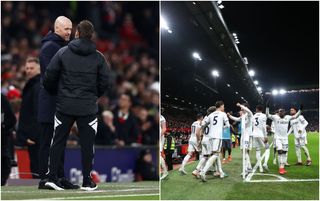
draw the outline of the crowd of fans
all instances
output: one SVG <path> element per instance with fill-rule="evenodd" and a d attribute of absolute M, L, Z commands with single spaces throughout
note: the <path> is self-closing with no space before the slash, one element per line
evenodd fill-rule
<path fill-rule="evenodd" d="M 305 111 L 304 110 L 303 115 L 308 122 L 308 124 L 306 128 L 307 131 L 314 131 L 318 132 L 319 130 L 319 110 L 317 109 L 318 110 L 309 111 Z"/>
<path fill-rule="evenodd" d="M 96 32 L 94 38 L 97 48 L 105 57 L 111 68 L 111 77 L 112 87 L 99 101 L 99 125 L 96 142 L 100 145 L 116 145 L 120 146 L 131 145 L 154 145 L 158 144 L 159 116 L 159 80 L 158 49 L 159 21 L 157 2 L 106 2 L 2 2 L 1 7 L 2 26 L 1 43 L 1 92 L 9 100 L 18 120 L 21 102 L 21 94 L 27 80 L 24 67 L 26 59 L 31 56 L 38 57 L 42 38 L 52 29 L 55 18 L 60 15 L 64 15 L 72 20 L 74 28 L 83 19 L 89 20 L 94 24 Z M 69 135 L 68 145 L 78 145 L 77 129 L 75 124 Z M 130 112 L 125 116 L 120 116 L 124 110 Z"/>

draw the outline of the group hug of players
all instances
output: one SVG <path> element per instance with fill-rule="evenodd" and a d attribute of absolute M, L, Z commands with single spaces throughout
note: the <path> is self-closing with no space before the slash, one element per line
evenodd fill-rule
<path fill-rule="evenodd" d="M 224 103 L 218 100 L 213 107 L 208 108 L 206 117 L 197 114 L 197 120 L 191 125 L 191 135 L 189 139 L 188 153 L 184 158 L 179 171 L 183 175 L 187 174 L 184 168 L 194 152 L 201 152 L 200 159 L 196 168 L 191 174 L 205 182 L 207 172 L 211 170 L 214 172 L 214 176 L 218 176 L 221 178 L 228 176 L 222 169 L 220 153 L 221 154 L 222 139 L 223 133 L 225 129 L 230 129 L 229 119 L 241 123 L 241 131 L 240 148 L 243 152 L 244 161 L 243 166 L 243 171 L 241 174 L 244 178 L 253 171 L 250 160 L 249 151 L 255 149 L 260 172 L 269 171 L 268 166 L 268 162 L 270 154 L 270 145 L 268 141 L 267 130 L 267 117 L 272 121 L 272 129 L 274 133 L 274 137 L 272 143 L 278 156 L 279 175 L 286 174 L 285 166 L 287 165 L 288 143 L 288 136 L 293 130 L 295 138 L 295 148 L 297 157 L 297 161 L 296 165 L 302 165 L 301 150 L 302 148 L 307 157 L 306 165 L 311 166 L 311 159 L 307 146 L 306 148 L 307 140 L 306 127 L 308 123 L 301 114 L 302 105 L 299 110 L 294 107 L 290 108 L 290 115 L 286 115 L 284 109 L 279 109 L 273 116 L 269 111 L 269 101 L 267 101 L 265 114 L 263 113 L 264 107 L 261 105 L 256 106 L 256 111 L 254 115 L 246 102 L 243 104 L 237 103 L 236 105 L 241 108 L 239 117 L 235 117 L 224 111 Z M 160 122 L 161 141 L 160 148 L 160 152 L 162 149 L 166 128 L 166 119 L 161 115 Z M 160 156 L 160 162 L 163 172 L 161 180 L 168 176 L 168 173 L 164 159 Z M 261 159 L 261 150 L 265 149 L 265 157 L 263 165 Z M 288 130 L 289 124 L 291 129 Z"/>

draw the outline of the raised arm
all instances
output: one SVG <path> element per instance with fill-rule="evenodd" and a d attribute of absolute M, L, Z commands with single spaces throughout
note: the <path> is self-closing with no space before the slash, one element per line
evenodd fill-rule
<path fill-rule="evenodd" d="M 241 121 L 241 117 L 235 117 L 231 115 L 228 113 L 227 114 L 228 118 L 234 121 L 239 122 Z"/>
<path fill-rule="evenodd" d="M 250 109 L 245 106 L 240 104 L 241 103 L 237 103 L 237 107 L 238 105 L 242 110 L 246 111 L 249 115 L 250 116 L 251 116 L 252 118 L 253 114 Z"/>

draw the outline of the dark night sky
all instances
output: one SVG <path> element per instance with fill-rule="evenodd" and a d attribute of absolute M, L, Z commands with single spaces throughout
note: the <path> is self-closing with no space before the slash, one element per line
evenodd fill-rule
<path fill-rule="evenodd" d="M 304 86 L 311 85 L 318 86 L 319 54 L 319 2 L 231 2 L 223 1 L 225 8 L 221 10 L 222 14 L 230 32 L 236 32 L 240 41 L 239 48 L 243 57 L 247 57 L 249 62 L 249 69 L 252 68 L 256 71 L 256 78 L 260 83 L 264 91 L 269 91 L 273 88 L 278 87 L 285 87 L 286 89 L 295 88 L 300 88 Z"/>

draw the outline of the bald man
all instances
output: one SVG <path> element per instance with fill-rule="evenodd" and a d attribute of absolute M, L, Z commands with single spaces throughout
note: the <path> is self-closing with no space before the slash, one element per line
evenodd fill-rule
<path fill-rule="evenodd" d="M 40 52 L 40 57 L 41 77 L 40 86 L 39 101 L 38 120 L 41 125 L 40 147 L 39 156 L 39 168 L 40 180 L 39 184 L 38 189 L 49 189 L 44 185 L 47 181 L 48 163 L 49 151 L 54 129 L 54 117 L 56 105 L 56 96 L 49 94 L 43 86 L 43 79 L 48 65 L 53 57 L 58 51 L 61 48 L 67 45 L 70 39 L 71 34 L 72 30 L 72 22 L 68 18 L 63 16 L 59 16 L 55 21 L 54 26 L 54 32 L 50 31 L 44 38 L 42 41 L 42 46 Z M 65 178 L 64 169 L 64 154 L 62 154 L 59 166 L 58 172 L 59 182 L 61 183 L 61 187 L 65 189 L 77 189 L 80 187 L 71 183 Z"/>

